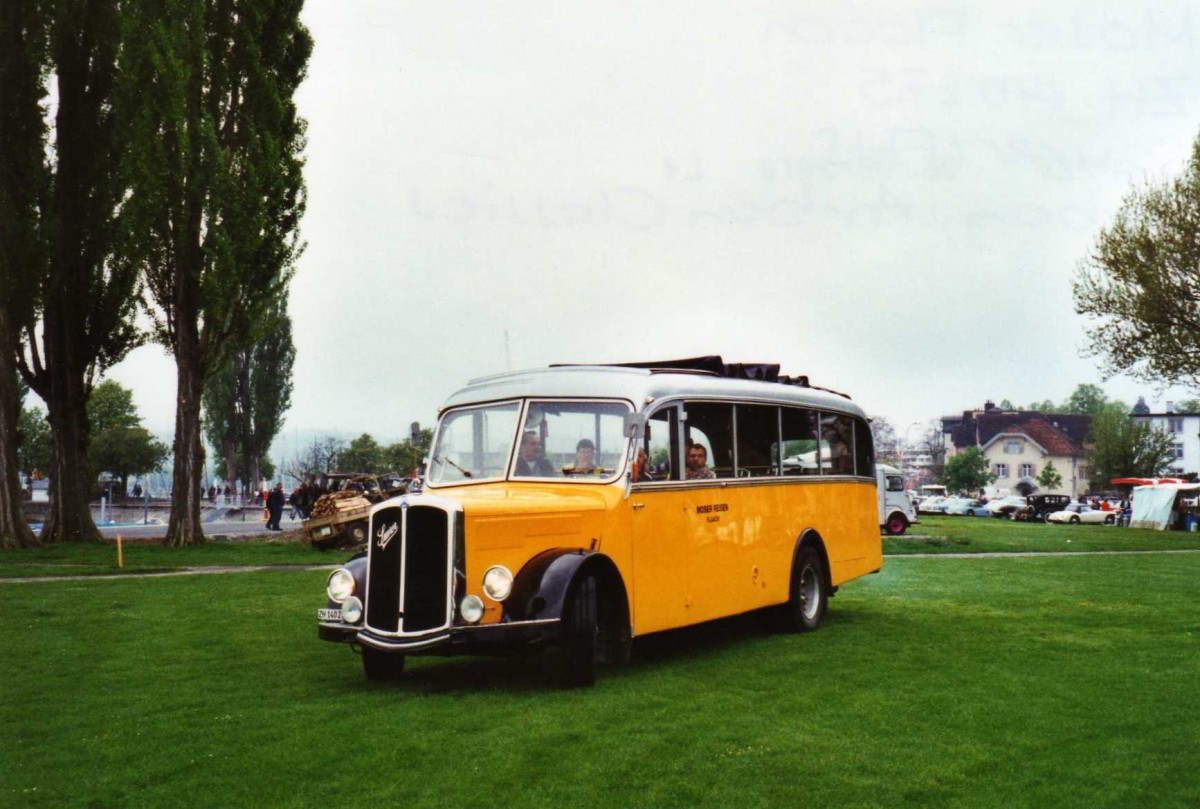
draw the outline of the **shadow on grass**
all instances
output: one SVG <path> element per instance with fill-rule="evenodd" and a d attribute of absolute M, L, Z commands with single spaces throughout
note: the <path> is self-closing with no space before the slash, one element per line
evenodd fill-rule
<path fill-rule="evenodd" d="M 558 691 L 562 659 L 560 649 L 548 647 L 538 651 L 513 656 L 411 657 L 401 679 L 391 683 L 375 683 L 361 679 L 347 689 L 378 689 L 412 693 L 435 694 L 487 691 L 514 693 Z M 601 665 L 596 681 L 642 677 L 653 672 L 686 667 L 712 659 L 738 647 L 767 639 L 779 633 L 775 616 L 770 610 L 761 610 L 686 628 L 662 632 L 634 639 L 629 665 Z M 853 623 L 852 615 L 838 615 L 838 623 Z"/>

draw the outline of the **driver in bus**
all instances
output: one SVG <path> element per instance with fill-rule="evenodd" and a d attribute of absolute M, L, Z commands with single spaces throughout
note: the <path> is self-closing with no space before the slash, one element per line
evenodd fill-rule
<path fill-rule="evenodd" d="M 523 433 L 521 440 L 516 468 L 516 476 L 539 477 L 550 477 L 556 475 L 551 463 L 542 456 L 542 441 L 535 431 L 530 430 Z"/>

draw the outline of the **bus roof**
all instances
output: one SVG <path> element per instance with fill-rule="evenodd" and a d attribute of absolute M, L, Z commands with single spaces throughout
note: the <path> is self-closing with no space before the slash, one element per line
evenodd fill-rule
<path fill-rule="evenodd" d="M 639 411 L 658 401 L 675 398 L 721 399 L 757 403 L 800 405 L 866 417 L 862 408 L 842 395 L 820 389 L 779 382 L 726 378 L 707 373 L 677 369 L 651 369 L 620 366 L 575 365 L 525 370 L 477 378 L 449 396 L 442 409 L 469 404 L 517 398 L 615 398 L 630 400 Z"/>

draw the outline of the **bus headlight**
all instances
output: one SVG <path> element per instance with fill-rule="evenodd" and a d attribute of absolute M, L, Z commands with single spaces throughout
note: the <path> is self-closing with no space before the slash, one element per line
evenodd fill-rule
<path fill-rule="evenodd" d="M 484 613 L 484 605 L 482 599 L 477 596 L 472 594 L 464 597 L 460 603 L 459 611 L 461 616 L 467 623 L 474 624 L 480 621 Z"/>
<path fill-rule="evenodd" d="M 356 583 L 352 574 L 346 568 L 338 568 L 331 573 L 327 581 L 327 594 L 330 600 L 340 604 L 353 595 L 356 589 Z"/>
<path fill-rule="evenodd" d="M 341 611 L 343 621 L 348 623 L 355 624 L 361 620 L 363 613 L 363 608 L 362 603 L 356 596 L 351 596 L 341 603 Z"/>
<path fill-rule="evenodd" d="M 503 566 L 493 566 L 485 572 L 482 583 L 483 590 L 488 597 L 498 602 L 502 602 L 510 595 L 513 582 L 513 577 L 510 571 Z"/>

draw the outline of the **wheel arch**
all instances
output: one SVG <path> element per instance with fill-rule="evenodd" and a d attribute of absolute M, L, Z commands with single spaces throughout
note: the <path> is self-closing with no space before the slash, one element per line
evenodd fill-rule
<path fill-rule="evenodd" d="M 797 560 L 803 549 L 811 547 L 817 552 L 821 562 L 822 573 L 828 593 L 832 597 L 836 592 L 837 588 L 833 586 L 830 563 L 824 540 L 815 529 L 809 528 L 803 531 L 797 539 L 794 545 L 789 576 L 794 578 Z M 796 582 L 789 580 L 789 593 Z"/>
<path fill-rule="evenodd" d="M 628 624 L 629 606 L 627 591 L 623 578 L 612 559 L 602 553 L 575 549 L 552 549 L 537 555 L 527 562 L 515 576 L 512 593 L 505 603 L 505 615 L 513 620 L 560 619 L 564 605 L 580 581 L 590 575 L 596 578 L 603 596 Z"/>

